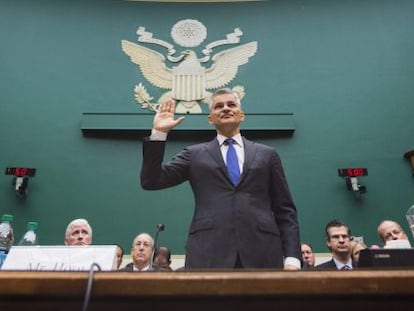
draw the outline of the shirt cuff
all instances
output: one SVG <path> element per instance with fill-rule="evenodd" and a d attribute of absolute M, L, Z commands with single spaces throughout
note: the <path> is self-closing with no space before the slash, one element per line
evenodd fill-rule
<path fill-rule="evenodd" d="M 286 266 L 287 265 L 291 265 L 297 267 L 299 269 L 301 268 L 301 264 L 300 260 L 294 257 L 286 257 L 284 261 L 284 265 Z"/>
<path fill-rule="evenodd" d="M 151 134 L 149 138 L 149 140 L 154 141 L 166 141 L 168 133 L 163 132 L 155 129 L 152 129 Z"/>

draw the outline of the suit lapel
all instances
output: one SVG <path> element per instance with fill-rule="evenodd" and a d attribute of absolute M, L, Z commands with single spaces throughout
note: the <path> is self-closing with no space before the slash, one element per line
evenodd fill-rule
<path fill-rule="evenodd" d="M 213 139 L 212 141 L 208 142 L 205 146 L 206 150 L 213 160 L 218 166 L 220 171 L 229 184 L 233 187 L 233 185 L 229 179 L 225 163 L 221 153 L 220 146 L 217 139 Z"/>
<path fill-rule="evenodd" d="M 217 139 L 213 139 L 213 140 L 207 143 L 206 144 L 205 146 L 206 150 L 217 164 L 218 164 L 225 174 L 226 173 L 226 169 L 224 161 L 222 157 L 220 147 Z"/>
<path fill-rule="evenodd" d="M 255 156 L 257 149 L 255 143 L 244 138 L 243 137 L 244 150 L 245 156 L 243 168 L 243 172 L 241 176 L 240 183 L 241 183 L 247 174 L 250 167 L 255 157 Z"/>
<path fill-rule="evenodd" d="M 228 181 L 232 185 L 227 173 L 226 166 L 224 161 L 222 157 L 220 147 L 217 139 L 213 139 L 212 141 L 208 142 L 205 146 L 206 150 L 217 164 L 218 164 L 223 175 Z M 243 137 L 244 150 L 245 156 L 243 168 L 243 172 L 240 179 L 239 186 L 247 174 L 247 173 L 254 159 L 257 149 L 255 143 L 244 138 Z"/>

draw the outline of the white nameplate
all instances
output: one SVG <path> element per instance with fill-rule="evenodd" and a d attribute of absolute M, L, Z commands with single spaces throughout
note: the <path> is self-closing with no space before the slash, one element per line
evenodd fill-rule
<path fill-rule="evenodd" d="M 0 270 L 14 270 L 37 271 L 89 271 L 93 263 L 98 264 L 103 271 L 116 270 L 116 246 L 112 245 L 108 246 L 91 246 L 13 246 L 10 250 Z"/>

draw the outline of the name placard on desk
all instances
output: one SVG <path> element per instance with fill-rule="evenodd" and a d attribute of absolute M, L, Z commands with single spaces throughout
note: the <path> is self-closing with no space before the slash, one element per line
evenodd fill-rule
<path fill-rule="evenodd" d="M 0 270 L 13 270 L 36 271 L 89 271 L 93 263 L 98 264 L 103 271 L 116 270 L 116 246 L 112 245 L 106 246 L 91 246 L 13 246 L 10 250 Z"/>

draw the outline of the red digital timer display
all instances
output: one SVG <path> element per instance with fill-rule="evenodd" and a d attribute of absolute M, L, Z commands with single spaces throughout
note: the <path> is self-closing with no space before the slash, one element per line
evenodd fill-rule
<path fill-rule="evenodd" d="M 28 176 L 32 177 L 35 176 L 36 172 L 36 170 L 35 168 L 17 167 L 7 167 L 5 171 L 6 176 L 7 175 L 22 176 Z"/>
<path fill-rule="evenodd" d="M 338 169 L 338 175 L 342 177 L 355 177 L 364 176 L 368 175 L 368 172 L 366 168 L 344 168 L 342 169 Z"/>

